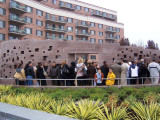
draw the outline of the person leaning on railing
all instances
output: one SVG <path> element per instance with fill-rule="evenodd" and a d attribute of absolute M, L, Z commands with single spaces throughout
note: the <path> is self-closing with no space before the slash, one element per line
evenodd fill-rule
<path fill-rule="evenodd" d="M 109 71 L 106 82 L 106 86 L 107 85 L 111 86 L 114 85 L 116 76 L 115 75 L 110 67 Z"/>
<path fill-rule="evenodd" d="M 17 70 L 16 68 L 16 72 L 14 76 L 14 77 L 16 81 L 16 85 L 25 85 L 26 83 L 26 79 L 25 72 L 23 68 L 23 64 L 21 62 L 18 66 Z"/>

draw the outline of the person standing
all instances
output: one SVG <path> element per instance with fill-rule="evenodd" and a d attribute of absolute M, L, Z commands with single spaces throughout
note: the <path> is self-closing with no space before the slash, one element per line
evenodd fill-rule
<path fill-rule="evenodd" d="M 96 86 L 101 86 L 102 84 L 103 79 L 104 77 L 103 72 L 102 74 L 100 69 L 97 70 L 99 71 L 95 74 L 94 79 L 95 77 Z"/>
<path fill-rule="evenodd" d="M 132 62 L 128 62 L 127 65 L 128 68 L 127 73 L 127 85 L 130 85 L 130 80 L 129 77 L 130 79 L 129 72 L 130 67 L 132 64 Z"/>
<path fill-rule="evenodd" d="M 144 63 L 144 59 L 141 59 L 141 62 L 138 70 L 139 84 L 142 84 L 143 83 L 144 85 L 146 78 L 147 77 L 151 76 L 149 74 L 149 72 L 145 64 Z"/>
<path fill-rule="evenodd" d="M 27 85 L 33 85 L 33 79 L 35 79 L 35 74 L 33 69 L 32 62 L 30 60 L 28 63 L 27 74 L 26 72 L 27 76 Z"/>
<path fill-rule="evenodd" d="M 75 79 L 76 77 L 76 71 L 75 73 L 76 63 L 75 62 L 71 62 L 71 66 L 69 68 L 69 79 Z M 74 86 L 74 80 L 71 80 L 69 81 L 71 86 Z"/>
<path fill-rule="evenodd" d="M 57 79 L 58 75 L 58 68 L 56 67 L 56 63 L 54 62 L 52 62 L 52 67 L 51 65 L 49 76 L 50 74 L 51 79 Z M 60 82 L 57 80 L 52 80 L 52 85 L 60 85 L 58 83 Z"/>
<path fill-rule="evenodd" d="M 104 78 L 108 78 L 107 77 L 109 70 L 109 68 L 107 64 L 107 61 L 104 61 L 103 64 L 104 65 L 100 67 L 101 70 L 104 75 Z M 105 85 L 105 81 L 104 82 L 103 80 L 102 85 Z"/>
<path fill-rule="evenodd" d="M 47 79 L 46 78 L 44 74 L 44 72 L 46 72 L 43 67 L 42 63 L 40 62 L 39 61 L 37 68 L 36 75 L 37 79 L 40 79 L 39 82 L 40 85 L 44 86 L 48 85 L 46 84 L 46 80 L 43 79 Z M 42 79 L 44 80 L 41 80 Z"/>
<path fill-rule="evenodd" d="M 14 77 L 16 80 L 16 85 L 25 85 L 26 83 L 26 79 L 25 72 L 23 68 L 23 64 L 21 62 L 18 66 L 17 70 L 16 68 L 16 72 L 14 76 Z"/>
<path fill-rule="evenodd" d="M 127 61 L 126 60 L 122 60 L 121 63 L 122 64 L 121 67 L 121 85 L 123 85 L 123 86 L 127 85 L 127 72 L 128 68 Z"/>
<path fill-rule="evenodd" d="M 159 75 L 160 69 L 160 65 L 157 63 L 156 62 L 155 58 L 153 58 L 151 63 L 148 65 L 148 69 L 150 73 L 151 80 L 152 84 L 158 84 L 159 82 Z"/>
<path fill-rule="evenodd" d="M 121 78 L 121 66 L 117 64 L 119 63 L 115 60 L 113 64 L 112 63 L 111 68 L 116 77 L 116 78 Z M 115 81 L 115 85 L 118 85 L 118 80 L 120 79 L 118 79 Z"/>
<path fill-rule="evenodd" d="M 92 62 L 93 61 L 89 60 L 86 62 L 88 63 L 87 70 L 87 77 L 93 79 L 96 73 L 96 69 L 95 68 L 92 64 Z M 91 85 L 91 81 L 89 81 L 88 80 L 87 85 Z"/>
<path fill-rule="evenodd" d="M 116 76 L 115 75 L 112 70 L 113 69 L 109 69 L 109 72 L 107 77 L 106 84 L 107 85 L 111 86 L 114 85 Z"/>

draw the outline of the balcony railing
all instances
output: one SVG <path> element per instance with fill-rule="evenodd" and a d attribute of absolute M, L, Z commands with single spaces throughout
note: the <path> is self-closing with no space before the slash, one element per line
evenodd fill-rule
<path fill-rule="evenodd" d="M 10 28 L 9 30 L 9 34 L 13 34 L 17 35 L 24 36 L 26 35 L 26 31 L 25 30 L 21 30 L 15 29 Z"/>
<path fill-rule="evenodd" d="M 80 27 L 89 28 L 89 25 L 87 24 L 82 24 L 76 23 L 76 27 Z"/>
<path fill-rule="evenodd" d="M 114 37 L 105 37 L 106 40 L 118 40 Z"/>
<path fill-rule="evenodd" d="M 105 30 L 107 32 L 114 33 L 118 32 L 116 30 L 106 29 Z"/>
<path fill-rule="evenodd" d="M 45 31 L 46 30 L 47 31 L 58 32 L 62 33 L 66 33 L 68 31 L 65 29 L 56 28 L 50 27 L 46 27 Z"/>
<path fill-rule="evenodd" d="M 76 35 L 79 36 L 84 36 L 89 37 L 91 35 L 89 33 L 83 32 L 76 32 Z"/>
<path fill-rule="evenodd" d="M 56 19 L 46 18 L 46 21 L 57 23 L 66 24 L 67 23 L 66 20 L 62 20 Z"/>
<path fill-rule="evenodd" d="M 115 20 L 116 18 L 117 17 L 113 17 L 103 16 L 101 16 L 108 19 Z"/>
<path fill-rule="evenodd" d="M 76 10 L 72 7 L 70 7 L 66 5 L 59 4 L 59 7 L 64 9 L 73 10 L 71 11 Z"/>
<path fill-rule="evenodd" d="M 98 14 L 95 12 L 94 12 L 90 15 L 94 16 L 103 17 L 102 14 Z"/>
<path fill-rule="evenodd" d="M 46 36 L 46 39 L 56 39 L 67 40 L 66 38 L 58 37 Z"/>
<path fill-rule="evenodd" d="M 88 41 L 88 38 L 87 40 L 79 39 L 75 41 Z"/>
<path fill-rule="evenodd" d="M 26 11 L 25 6 L 22 6 L 14 3 L 10 3 L 10 9 L 14 10 L 25 13 Z"/>
<path fill-rule="evenodd" d="M 16 16 L 10 16 L 9 22 L 10 21 L 11 22 L 15 22 L 23 24 L 27 23 L 26 22 L 25 18 L 21 18 Z"/>

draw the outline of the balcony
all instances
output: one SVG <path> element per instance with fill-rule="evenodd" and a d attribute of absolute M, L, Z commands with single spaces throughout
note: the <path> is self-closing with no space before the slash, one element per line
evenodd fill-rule
<path fill-rule="evenodd" d="M 68 31 L 65 29 L 56 28 L 50 27 L 46 27 L 45 30 L 48 31 L 56 32 L 61 33 L 66 33 Z"/>
<path fill-rule="evenodd" d="M 75 40 L 81 42 L 88 41 L 88 38 L 87 40 L 79 39 L 77 40 Z"/>
<path fill-rule="evenodd" d="M 56 39 L 67 40 L 66 38 L 57 37 L 47 36 L 46 39 Z"/>
<path fill-rule="evenodd" d="M 70 7 L 66 5 L 59 4 L 59 8 L 65 9 L 73 11 L 76 10 L 72 7 Z"/>
<path fill-rule="evenodd" d="M 25 6 L 22 6 L 14 3 L 10 3 L 10 8 L 9 6 L 10 10 L 17 12 L 16 13 L 18 12 L 19 13 L 26 13 L 26 11 Z"/>
<path fill-rule="evenodd" d="M 76 27 L 89 28 L 89 25 L 87 24 L 82 24 L 76 23 Z"/>
<path fill-rule="evenodd" d="M 102 14 L 101 14 L 94 12 L 90 15 L 94 16 L 103 17 Z"/>
<path fill-rule="evenodd" d="M 113 41 L 118 40 L 114 37 L 105 37 L 106 40 L 115 40 Z"/>
<path fill-rule="evenodd" d="M 64 20 L 60 20 L 47 18 L 46 17 L 46 21 L 56 23 L 65 24 L 68 23 Z"/>
<path fill-rule="evenodd" d="M 9 22 L 13 22 L 21 24 L 26 24 L 26 22 L 25 18 L 21 18 L 16 16 L 10 16 L 9 21 Z"/>
<path fill-rule="evenodd" d="M 106 32 L 112 33 L 116 33 L 118 31 L 111 29 L 113 30 L 109 29 L 105 29 Z"/>
<path fill-rule="evenodd" d="M 10 27 L 9 32 L 9 34 L 16 35 L 23 36 L 27 35 L 25 31 L 25 30 L 12 29 Z"/>
<path fill-rule="evenodd" d="M 89 37 L 90 35 L 88 33 L 84 32 L 76 32 L 76 36 L 82 36 Z"/>
<path fill-rule="evenodd" d="M 102 16 L 104 18 L 112 20 L 116 20 L 116 17 L 114 17 Z"/>

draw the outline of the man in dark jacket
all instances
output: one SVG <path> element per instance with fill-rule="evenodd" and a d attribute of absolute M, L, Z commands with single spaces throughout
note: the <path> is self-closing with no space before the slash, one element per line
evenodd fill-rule
<path fill-rule="evenodd" d="M 150 75 L 148 74 L 150 74 L 147 68 L 144 63 L 144 59 L 141 59 L 141 62 L 138 70 L 139 84 L 142 84 L 142 81 L 144 85 L 146 78 L 142 78 L 145 77 L 149 77 Z"/>
<path fill-rule="evenodd" d="M 107 77 L 109 70 L 109 68 L 107 64 L 107 61 L 104 61 L 103 64 L 103 66 L 101 66 L 101 70 L 104 76 L 104 78 L 108 78 Z M 105 80 L 103 80 L 102 83 L 102 85 L 105 85 Z"/>
<path fill-rule="evenodd" d="M 92 61 L 90 60 L 88 60 L 87 63 L 88 63 L 87 72 L 87 76 L 88 78 L 92 78 L 93 79 L 96 73 L 96 68 L 92 65 Z M 91 85 L 91 81 L 88 81 L 87 84 L 90 85 Z"/>
<path fill-rule="evenodd" d="M 69 79 L 75 79 L 76 78 L 76 74 L 75 70 L 76 64 L 75 62 L 71 62 L 71 66 L 69 68 Z M 73 86 L 74 86 L 74 80 L 69 80 L 68 83 L 68 85 Z"/>
<path fill-rule="evenodd" d="M 56 67 L 56 63 L 54 62 L 52 62 L 52 67 L 50 69 L 50 75 L 51 79 L 57 79 L 58 75 L 58 68 Z M 52 85 L 59 85 L 58 80 L 52 80 Z"/>

